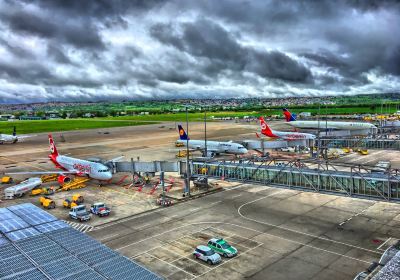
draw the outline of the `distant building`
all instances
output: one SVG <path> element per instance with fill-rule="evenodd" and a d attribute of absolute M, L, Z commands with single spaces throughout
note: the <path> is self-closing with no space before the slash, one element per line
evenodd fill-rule
<path fill-rule="evenodd" d="M 0 119 L 8 120 L 11 119 L 15 119 L 15 116 L 11 114 L 2 114 L 1 116 L 0 114 Z"/>
<path fill-rule="evenodd" d="M 308 117 L 311 117 L 312 113 L 311 115 L 311 112 L 301 112 L 300 114 L 299 112 L 299 117 L 306 117 L 304 118 Z"/>
<path fill-rule="evenodd" d="M 44 118 L 37 116 L 20 116 L 19 119 L 22 120 L 41 120 Z"/>
<path fill-rule="evenodd" d="M 53 111 L 49 111 L 51 112 L 46 112 L 45 114 L 45 118 L 48 119 L 60 119 L 61 117 L 59 112 Z"/>

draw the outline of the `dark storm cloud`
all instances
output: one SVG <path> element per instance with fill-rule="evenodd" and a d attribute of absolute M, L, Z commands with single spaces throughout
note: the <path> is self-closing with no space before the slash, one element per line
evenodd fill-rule
<path fill-rule="evenodd" d="M 70 59 L 68 57 L 63 51 L 63 50 L 56 46 L 52 44 L 49 44 L 47 47 L 47 52 L 48 56 L 53 58 L 56 62 L 64 64 L 70 64 L 72 63 Z"/>
<path fill-rule="evenodd" d="M 39 36 L 37 37 L 48 38 L 58 40 L 59 43 L 63 42 L 75 46 L 75 47 L 100 49 L 105 48 L 96 26 L 93 23 L 84 21 L 80 22 L 75 22 L 70 19 L 66 19 L 59 21 L 54 20 L 54 18 L 51 14 L 39 16 L 31 13 L 20 11 L 16 12 L 2 17 L 3 21 L 9 25 L 10 29 L 14 31 Z"/>
<path fill-rule="evenodd" d="M 103 0 L 93 1 L 69 0 L 26 0 L 14 1 L 6 0 L 0 2 L 0 101 L 23 100 L 23 95 L 30 100 L 71 100 L 120 99 L 137 97 L 145 98 L 225 96 L 267 96 L 271 97 L 297 95 L 340 94 L 350 94 L 373 91 L 395 91 L 400 87 L 400 1 L 360 1 L 356 0 L 322 1 L 276 1 L 272 0 L 244 1 L 221 0 L 217 1 L 158 0 L 116 1 Z"/>
<path fill-rule="evenodd" d="M 208 20 L 202 19 L 192 23 L 185 23 L 175 28 L 170 24 L 156 24 L 150 28 L 150 34 L 164 44 L 173 46 L 180 50 L 197 57 L 207 58 L 214 62 L 216 66 L 221 68 L 218 70 L 229 69 L 239 71 L 245 70 L 253 72 L 265 78 L 274 78 L 296 82 L 305 82 L 311 79 L 311 72 L 303 65 L 292 59 L 288 56 L 278 51 L 260 51 L 250 47 L 241 46 L 233 35 L 222 27 Z M 182 29 L 181 33 L 177 32 L 176 29 Z"/>

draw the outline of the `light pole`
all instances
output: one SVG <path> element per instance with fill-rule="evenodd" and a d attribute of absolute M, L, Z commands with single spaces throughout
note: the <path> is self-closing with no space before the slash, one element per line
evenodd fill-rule
<path fill-rule="evenodd" d="M 207 128 L 206 124 L 207 120 L 206 117 L 207 119 L 206 111 L 204 111 L 204 129 L 205 137 L 204 135 L 205 143 L 205 157 L 209 156 L 208 155 L 207 148 Z"/>
<path fill-rule="evenodd" d="M 189 134 L 188 115 L 188 108 L 186 105 L 186 131 L 187 135 L 186 140 L 186 183 L 188 195 L 190 198 L 190 175 L 189 156 Z"/>

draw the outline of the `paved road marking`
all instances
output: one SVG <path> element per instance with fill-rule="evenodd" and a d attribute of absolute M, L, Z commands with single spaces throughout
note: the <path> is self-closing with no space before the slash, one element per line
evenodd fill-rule
<path fill-rule="evenodd" d="M 137 244 L 155 237 L 160 236 L 166 233 L 174 231 L 178 229 L 190 226 L 198 225 L 202 225 L 206 224 L 207 225 L 214 224 L 229 225 L 234 226 L 245 229 L 255 232 L 259 233 L 261 235 L 267 235 L 300 245 L 318 250 L 336 255 L 363 263 L 370 264 L 370 261 L 366 261 L 361 259 L 359 259 L 342 254 L 328 250 L 294 240 L 293 240 L 276 235 L 261 231 L 247 227 L 236 224 L 223 222 L 198 222 L 196 223 L 191 223 L 184 225 L 175 228 L 153 236 L 131 243 L 121 247 L 113 250 L 120 250 L 127 247 Z M 344 243 L 344 245 L 348 245 L 348 246 L 375 253 L 381 254 L 380 252 L 374 251 L 359 247 Z M 325 240 L 327 241 L 335 243 L 341 243 L 333 240 L 327 239 Z M 159 245 L 155 247 L 160 247 Z"/>
<path fill-rule="evenodd" d="M 322 240 L 327 241 L 334 243 L 344 245 L 353 248 L 359 249 L 365 251 L 371 252 L 377 254 L 381 254 L 381 252 L 364 248 L 354 245 L 339 241 L 311 234 L 297 230 L 288 228 L 288 227 L 278 225 L 250 218 L 245 216 L 241 213 L 241 209 L 245 206 L 266 198 L 285 191 L 286 190 L 282 190 L 282 191 L 275 192 L 269 195 L 250 201 L 243 204 L 239 207 L 237 211 L 239 215 L 243 218 L 247 220 L 266 225 L 292 232 Z"/>
<path fill-rule="evenodd" d="M 372 206 L 374 205 L 372 205 L 359 212 L 351 216 L 347 219 L 340 223 L 339 226 L 341 227 L 346 223 L 351 220 L 355 217 L 356 217 L 363 213 L 369 208 Z"/>
<path fill-rule="evenodd" d="M 104 238 L 96 239 L 99 241 L 103 241 L 110 238 L 118 236 L 120 234 L 116 233 L 118 234 L 114 234 L 103 237 Z"/>
<path fill-rule="evenodd" d="M 153 258 L 154 258 L 171 266 L 177 269 L 193 276 L 196 276 L 196 274 L 194 274 L 183 269 L 177 266 L 167 262 L 167 261 L 161 259 L 150 254 L 146 253 L 144 254 L 146 254 Z M 192 279 L 194 279 L 193 277 Z"/>
<path fill-rule="evenodd" d="M 64 222 L 73 228 L 81 232 L 85 232 L 84 233 L 92 231 L 94 228 L 93 226 L 82 223 L 79 223 L 68 221 L 63 220 L 63 222 Z"/>
<path fill-rule="evenodd" d="M 384 251 L 384 249 L 381 249 L 388 241 L 392 239 L 390 236 L 388 239 L 377 248 L 377 250 L 381 250 Z"/>
<path fill-rule="evenodd" d="M 249 252 L 250 251 L 255 249 L 263 245 L 264 244 L 259 244 L 259 245 L 251 249 L 245 251 L 236 257 L 234 257 L 215 266 L 208 271 L 197 276 L 192 279 L 195 279 L 199 277 L 203 276 L 208 273 L 227 263 Z"/>

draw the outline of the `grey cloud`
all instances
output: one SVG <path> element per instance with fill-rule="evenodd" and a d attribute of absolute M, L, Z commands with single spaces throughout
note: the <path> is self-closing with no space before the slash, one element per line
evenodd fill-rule
<path fill-rule="evenodd" d="M 137 0 L 131 1 L 31 0 L 7 1 L 0 1 L 0 50 L 4 55 L 0 57 L 0 102 L 9 102 L 21 99 L 24 94 L 31 100 L 50 100 L 54 99 L 87 100 L 130 98 L 204 97 L 213 96 L 235 97 L 246 96 L 264 96 L 268 97 L 333 93 L 350 94 L 359 92 L 392 90 L 400 87 L 400 1 L 359 1 L 355 0 L 323 1 L 280 1 L 276 0 L 234 1 Z"/>
<path fill-rule="evenodd" d="M 165 44 L 173 46 L 196 57 L 209 58 L 218 70 L 229 69 L 240 71 L 244 70 L 253 72 L 265 78 L 275 78 L 295 82 L 306 82 L 312 80 L 312 74 L 305 66 L 299 63 L 288 56 L 278 51 L 263 52 L 250 47 L 242 46 L 232 34 L 219 25 L 205 19 L 201 19 L 191 23 L 185 23 L 175 28 L 170 24 L 157 24 L 150 28 L 150 34 L 161 42 Z M 180 33 L 175 29 L 181 29 L 183 33 Z"/>
<path fill-rule="evenodd" d="M 84 48 L 103 49 L 105 46 L 99 34 L 98 28 L 91 22 L 86 20 L 78 21 L 74 21 L 69 18 L 63 18 L 59 20 L 55 19 L 53 14 L 42 14 L 41 16 L 25 11 L 16 11 L 10 10 L 11 13 L 3 12 L 0 19 L 7 24 L 8 24 L 10 29 L 14 31 L 38 36 L 38 37 L 54 39 L 74 46 Z"/>

